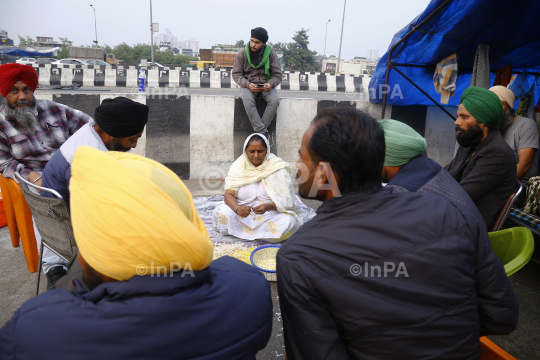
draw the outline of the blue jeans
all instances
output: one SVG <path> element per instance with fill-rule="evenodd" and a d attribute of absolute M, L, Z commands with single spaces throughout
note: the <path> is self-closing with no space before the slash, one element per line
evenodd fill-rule
<path fill-rule="evenodd" d="M 259 93 L 262 98 L 266 101 L 267 105 L 262 118 L 259 115 L 256 106 L 255 99 L 258 94 L 252 92 L 249 88 L 240 88 L 240 97 L 243 102 L 249 119 L 252 125 L 254 132 L 263 132 L 267 131 L 276 113 L 279 106 L 279 98 L 276 89 L 272 88 L 269 92 L 262 91 Z"/>

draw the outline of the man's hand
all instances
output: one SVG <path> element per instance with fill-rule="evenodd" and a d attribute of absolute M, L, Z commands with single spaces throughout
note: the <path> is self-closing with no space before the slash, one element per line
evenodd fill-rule
<path fill-rule="evenodd" d="M 28 177 L 28 181 L 38 186 L 42 186 L 42 178 L 40 174 L 36 172 L 31 172 Z M 36 189 L 39 193 L 40 191 Z M 37 181 L 35 180 L 38 179 Z"/>
<path fill-rule="evenodd" d="M 263 89 L 258 87 L 256 84 L 250 83 L 249 86 L 249 90 L 255 93 L 258 93 L 262 91 Z"/>
<path fill-rule="evenodd" d="M 269 83 L 265 83 L 263 88 L 262 89 L 263 91 L 268 92 L 272 89 L 271 85 Z"/>
<path fill-rule="evenodd" d="M 276 208 L 274 204 L 272 203 L 265 203 L 267 204 L 263 204 L 253 207 L 252 209 L 254 213 L 259 215 L 263 214 L 268 211 L 274 210 Z"/>
<path fill-rule="evenodd" d="M 236 211 L 237 215 L 242 216 L 240 217 L 245 217 L 249 216 L 250 213 L 252 208 L 251 207 L 246 205 L 241 205 L 243 206 L 238 207 Z"/>

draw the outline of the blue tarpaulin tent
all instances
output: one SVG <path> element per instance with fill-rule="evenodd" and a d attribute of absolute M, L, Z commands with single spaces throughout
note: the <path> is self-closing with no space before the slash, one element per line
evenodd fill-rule
<path fill-rule="evenodd" d="M 13 48 L 0 49 L 0 54 L 23 57 L 52 57 L 54 52 L 50 52 L 44 53 L 45 52 L 28 51 L 15 47 L 11 47 Z"/>
<path fill-rule="evenodd" d="M 412 84 L 413 82 L 435 100 L 440 103 L 441 95 L 436 92 L 433 83 L 433 76 L 436 64 L 449 55 L 457 52 L 459 68 L 455 94 L 447 105 L 453 106 L 458 105 L 460 96 L 470 84 L 476 51 L 479 44 L 488 44 L 492 85 L 495 75 L 495 71 L 509 64 L 513 64 L 513 72 L 517 73 L 527 70 L 532 74 L 527 78 L 531 87 L 535 81 L 535 77 L 540 71 L 540 4 L 538 0 L 432 0 L 426 10 L 395 35 L 386 54 L 382 57 L 376 67 L 369 86 L 370 101 L 374 103 L 383 103 L 388 56 L 391 51 L 389 71 L 387 103 L 397 105 L 434 105 L 432 101 Z M 536 90 L 536 100 L 539 94 L 539 86 Z M 404 76 L 408 77 L 411 81 L 406 80 Z"/>

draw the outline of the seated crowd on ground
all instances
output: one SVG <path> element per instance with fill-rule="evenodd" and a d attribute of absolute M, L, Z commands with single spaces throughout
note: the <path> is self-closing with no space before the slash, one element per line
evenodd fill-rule
<path fill-rule="evenodd" d="M 225 180 L 224 201 L 215 208 L 212 221 L 220 233 L 240 241 L 262 241 L 282 244 L 277 254 L 277 280 L 286 352 L 289 359 L 480 359 L 479 336 L 511 333 L 517 326 L 519 306 L 499 258 L 492 251 L 488 235 L 501 209 L 520 182 L 536 175 L 538 158 L 538 130 L 533 138 L 523 133 L 531 129 L 526 119 L 512 115 L 514 99 L 508 89 L 470 87 L 462 94 L 455 124 L 458 148 L 454 159 L 444 168 L 424 155 L 427 141 L 408 125 L 392 119 L 376 120 L 354 108 L 331 108 L 319 112 L 303 135 L 295 168 L 272 153 L 268 125 L 246 138 L 241 156 L 234 161 Z M 213 260 L 213 243 L 186 186 L 173 171 L 148 158 L 126 152 L 135 147 L 148 120 L 149 107 L 122 97 L 102 101 L 93 117 L 55 102 L 33 98 L 38 78 L 31 66 L 12 64 L 0 66 L 0 91 L 5 100 L 0 109 L 0 172 L 11 179 L 16 171 L 32 183 L 57 190 L 69 205 L 78 250 L 69 263 L 43 250 L 43 268 L 51 290 L 28 300 L 0 330 L 0 359 L 72 358 L 91 359 L 146 358 L 254 359 L 256 353 L 265 347 L 271 335 L 273 314 L 269 283 L 257 269 L 229 256 Z M 301 198 L 323 201 L 314 218 L 303 224 L 293 184 L 296 175 Z M 270 55 L 260 49 L 269 36 L 259 27 L 251 34 L 263 40 L 253 51 L 267 63 Z"/>

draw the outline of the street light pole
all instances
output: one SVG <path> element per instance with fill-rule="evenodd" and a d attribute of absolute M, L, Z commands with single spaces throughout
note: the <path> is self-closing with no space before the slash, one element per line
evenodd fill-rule
<path fill-rule="evenodd" d="M 95 24 L 95 30 L 96 40 L 94 41 L 96 45 L 98 44 L 97 33 L 97 24 L 96 15 L 96 11 L 92 4 L 89 5 L 93 8 L 94 12 Z"/>
<path fill-rule="evenodd" d="M 154 64 L 154 57 L 153 40 L 153 31 L 152 14 L 152 0 L 150 0 L 150 20 L 151 40 L 151 60 L 153 66 Z"/>
<path fill-rule="evenodd" d="M 344 7 L 343 16 L 341 33 L 339 51 L 338 60 L 338 64 L 337 71 L 336 75 L 338 75 L 340 70 L 341 54 L 342 40 L 344 23 L 345 13 L 346 4 L 346 0 L 344 0 Z"/>
<path fill-rule="evenodd" d="M 324 51 L 323 59 L 325 59 L 326 49 L 327 32 L 327 27 L 328 23 L 332 20 L 328 20 L 326 24 L 325 40 Z"/>

